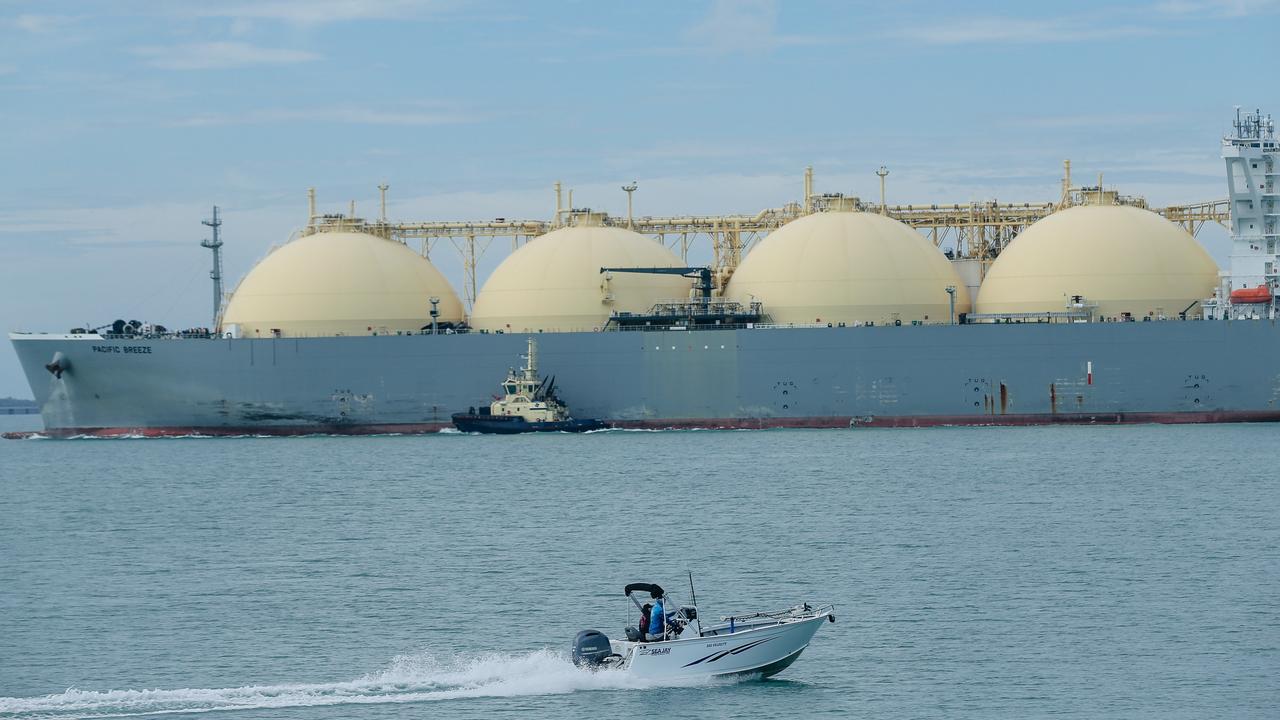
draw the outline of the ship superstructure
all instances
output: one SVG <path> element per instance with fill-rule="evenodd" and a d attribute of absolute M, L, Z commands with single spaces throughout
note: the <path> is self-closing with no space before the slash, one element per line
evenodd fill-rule
<path fill-rule="evenodd" d="M 1275 139 L 1273 119 L 1259 111 L 1244 114 L 1237 108 L 1232 134 L 1223 138 L 1222 153 L 1226 166 L 1231 222 L 1232 244 L 1229 268 L 1215 297 L 1206 307 L 1212 319 L 1276 318 L 1276 296 L 1280 289 L 1280 147 Z"/>

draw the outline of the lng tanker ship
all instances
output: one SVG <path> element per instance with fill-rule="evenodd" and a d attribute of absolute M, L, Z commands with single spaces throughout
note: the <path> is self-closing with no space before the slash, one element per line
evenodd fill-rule
<path fill-rule="evenodd" d="M 175 333 L 118 320 L 109 331 L 10 335 L 50 435 L 270 434 L 423 432 L 441 429 L 491 391 L 536 335 L 541 369 L 557 378 L 557 394 L 580 415 L 632 428 L 732 428 L 1260 421 L 1280 420 L 1280 330 L 1276 326 L 1280 155 L 1269 116 L 1237 115 L 1234 133 L 1223 140 L 1234 242 L 1229 272 L 1223 273 L 1187 232 L 1143 208 L 1116 204 L 1100 191 L 1095 202 L 1054 212 L 1009 243 L 975 286 L 928 240 L 893 218 L 835 205 L 783 225 L 764 239 L 718 289 L 705 269 L 688 267 L 659 243 L 584 214 L 514 251 L 487 280 L 469 315 L 442 275 L 422 256 L 399 242 L 349 222 L 321 224 L 269 254 L 239 283 L 213 331 Z"/>

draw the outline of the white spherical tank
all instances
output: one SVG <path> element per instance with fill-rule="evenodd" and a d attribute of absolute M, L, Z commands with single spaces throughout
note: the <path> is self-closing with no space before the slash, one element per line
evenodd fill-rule
<path fill-rule="evenodd" d="M 772 322 L 781 324 L 925 322 L 950 323 L 951 299 L 946 288 L 955 287 L 955 313 L 969 312 L 970 304 L 967 290 L 947 258 L 925 238 L 899 221 L 877 214 L 837 211 L 817 213 L 791 222 L 770 234 L 753 249 L 734 273 L 726 289 L 726 296 L 744 303 L 754 299 L 763 302 L 763 310 Z"/>
<path fill-rule="evenodd" d="M 278 331 L 281 337 L 390 334 L 416 331 L 430 324 L 431 297 L 439 297 L 439 322 L 462 322 L 464 315 L 462 304 L 445 278 L 430 262 L 400 242 L 356 232 L 321 232 L 296 239 L 273 250 L 246 275 L 229 299 L 222 317 L 222 327 L 238 326 L 242 337 L 268 337 Z"/>
<path fill-rule="evenodd" d="M 1122 314 L 1175 316 L 1195 302 L 1211 296 L 1218 281 L 1218 266 L 1197 241 L 1180 227 L 1147 210 L 1130 206 L 1084 205 L 1057 212 L 1033 224 L 1004 249 L 988 271 L 978 295 L 977 313 L 1064 312 L 1073 296 L 1082 296 L 1086 304 L 1095 304 L 1100 317 L 1119 318 Z"/>
<path fill-rule="evenodd" d="M 684 264 L 660 243 L 630 230 L 596 225 L 584 225 L 558 229 L 532 240 L 505 259 L 486 281 L 476 301 L 471 318 L 473 328 L 518 332 L 594 330 L 603 328 L 612 312 L 647 312 L 657 301 L 688 298 L 693 280 L 677 275 L 601 273 L 601 267 L 678 267 Z"/>

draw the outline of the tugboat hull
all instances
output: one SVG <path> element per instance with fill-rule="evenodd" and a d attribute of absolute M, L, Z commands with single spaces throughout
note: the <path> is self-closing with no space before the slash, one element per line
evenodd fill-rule
<path fill-rule="evenodd" d="M 463 432 L 471 432 L 491 434 L 517 434 L 533 432 L 583 432 L 609 428 L 609 423 L 595 419 L 571 419 L 559 421 L 537 421 L 531 422 L 519 416 L 506 416 L 460 413 L 452 415 L 452 422 L 457 429 Z"/>

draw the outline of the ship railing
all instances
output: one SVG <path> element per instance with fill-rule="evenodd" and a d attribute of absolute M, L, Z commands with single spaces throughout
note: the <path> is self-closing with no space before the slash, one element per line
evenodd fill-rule
<path fill-rule="evenodd" d="M 655 302 L 647 314 L 654 315 L 675 313 L 693 315 L 753 314 L 758 315 L 762 310 L 762 301 L 754 301 L 746 303 L 725 298 L 679 298 L 675 299 L 663 299 Z"/>
<path fill-rule="evenodd" d="M 732 330 L 749 329 L 752 323 L 732 323 L 724 322 L 717 324 L 682 324 L 667 322 L 669 323 L 642 325 L 612 325 L 608 326 L 608 332 L 655 332 L 678 331 Z"/>
<path fill-rule="evenodd" d="M 205 330 L 186 330 L 182 331 L 168 331 L 161 333 L 121 333 L 101 332 L 95 334 L 104 339 L 160 340 L 165 339 L 218 339 L 221 335 Z M 73 333 L 77 334 L 91 334 L 89 333 Z"/>
<path fill-rule="evenodd" d="M 804 323 L 774 323 L 764 322 L 751 324 L 749 329 L 761 329 L 766 330 L 812 328 L 830 328 L 835 329 L 871 327 L 918 326 L 945 325 L 950 324 L 944 320 L 902 320 L 875 321 L 840 321 Z"/>
<path fill-rule="evenodd" d="M 749 329 L 771 330 L 782 329 L 832 328 L 837 327 L 843 328 L 852 326 L 845 323 L 828 323 L 818 322 L 816 323 L 753 323 Z"/>
<path fill-rule="evenodd" d="M 945 322 L 928 322 L 918 320 L 902 322 L 842 322 L 789 323 L 755 322 L 746 322 L 693 325 L 685 325 L 671 322 L 645 325 L 626 325 L 610 326 L 609 332 L 627 332 L 646 331 L 651 332 L 670 331 L 717 330 L 733 329 L 742 330 L 832 329 L 847 329 L 880 326 L 902 326 L 945 325 Z"/>
<path fill-rule="evenodd" d="M 860 321 L 848 322 L 841 321 L 825 322 L 820 321 L 812 323 L 754 323 L 751 329 L 775 330 L 780 329 L 821 328 L 854 328 L 882 326 L 898 326 L 907 325 L 911 326 L 945 324 L 944 322 L 928 322 L 921 320 L 899 321 L 867 322 Z"/>
<path fill-rule="evenodd" d="M 431 329 L 400 331 L 376 331 L 356 336 L 330 333 L 269 333 L 258 335 L 245 335 L 233 336 L 228 332 L 220 333 L 204 329 L 192 329 L 188 330 L 144 333 L 80 332 L 72 332 L 78 335 L 95 335 L 104 339 L 119 340 L 208 339 L 254 339 L 259 340 L 280 339 L 345 337 L 372 337 L 432 335 Z M 490 332 L 467 328 L 441 328 L 434 334 L 447 335 Z M 537 332 L 535 331 L 517 331 L 513 329 L 507 332 Z M 494 331 L 496 335 L 502 331 Z"/>
<path fill-rule="evenodd" d="M 1030 312 L 988 313 L 970 313 L 966 315 L 965 322 L 969 324 L 996 322 L 1010 323 L 1015 322 L 1057 322 L 1064 321 L 1069 322 L 1088 321 L 1094 318 L 1095 313 L 1089 307 L 1071 310 L 1060 311 Z"/>

